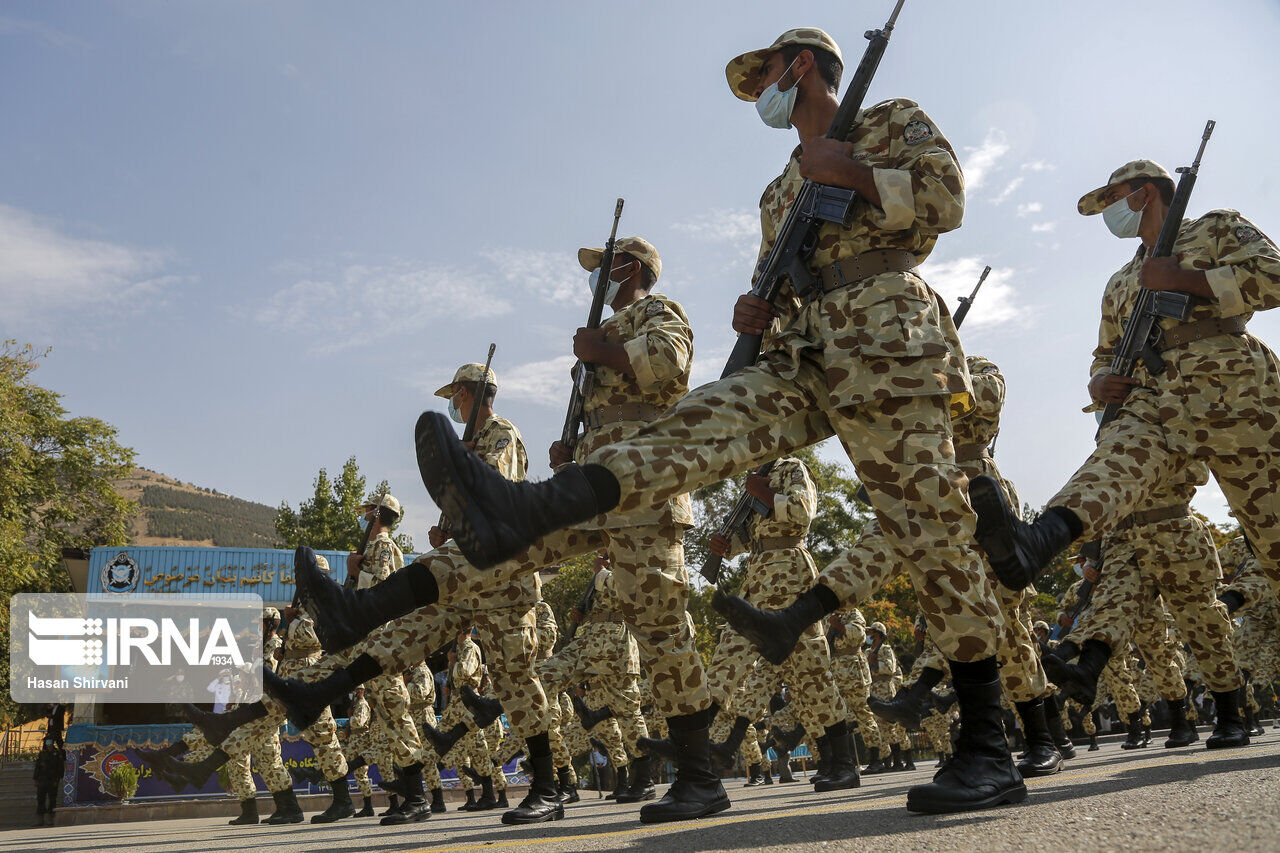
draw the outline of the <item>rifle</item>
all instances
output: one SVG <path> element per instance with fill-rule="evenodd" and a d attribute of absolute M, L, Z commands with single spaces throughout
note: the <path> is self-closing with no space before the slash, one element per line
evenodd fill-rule
<path fill-rule="evenodd" d="M 717 530 L 717 534 L 731 540 L 741 529 L 745 534 L 745 529 L 753 513 L 765 517 L 771 514 L 772 509 L 744 489 Z M 699 572 L 709 583 L 716 584 L 723 566 L 723 556 L 710 552 Z M 752 473 L 762 476 L 768 476 L 777 460 L 771 460 Z"/>
<path fill-rule="evenodd" d="M 590 392 L 594 380 L 596 365 L 579 361 L 573 369 L 573 386 L 560 442 L 571 455 L 579 439 L 578 429 L 580 425 L 585 426 L 584 419 L 585 398 Z M 600 276 L 593 296 L 586 327 L 594 330 L 600 326 L 604 302 L 615 253 L 617 229 L 624 203 L 623 198 L 617 198 L 611 231 L 603 251 L 600 266 Z"/>
<path fill-rule="evenodd" d="M 1077 603 L 1069 614 L 1073 628 L 1080 615 L 1091 604 L 1091 597 L 1095 586 L 1094 582 L 1084 579 L 1080 584 L 1077 593 Z M 1082 544 L 1078 556 L 1084 559 L 1093 561 L 1098 571 L 1102 571 L 1105 552 L 1102 548 L 1100 540 L 1094 540 Z M 1056 625 L 1050 636 L 1053 639 L 1061 639 L 1070 633 L 1071 627 L 1064 630 L 1062 625 Z"/>
<path fill-rule="evenodd" d="M 473 400 L 470 412 L 463 431 L 462 441 L 466 443 L 474 441 L 476 432 L 478 428 L 478 420 L 484 391 L 489 384 L 487 380 L 491 364 L 496 348 L 496 344 L 491 342 L 480 380 L 476 381 L 473 393 Z M 446 515 L 442 510 L 437 526 L 448 538 L 451 525 Z"/>
<path fill-rule="evenodd" d="M 595 576 L 593 574 L 588 587 L 578 603 L 577 608 L 583 615 L 584 619 L 590 612 L 594 603 L 596 588 Z M 582 623 L 571 623 L 567 632 L 566 637 L 567 641 L 572 640 L 581 624 Z"/>
<path fill-rule="evenodd" d="M 751 294 L 773 304 L 785 283 L 789 283 L 797 296 L 809 293 L 819 286 L 817 277 L 806 265 L 817 243 L 820 226 L 827 222 L 849 226 L 858 197 L 853 189 L 823 185 L 805 179 L 768 253 L 758 270 L 751 289 Z M 869 43 L 830 125 L 826 138 L 845 140 L 852 130 L 905 0 L 899 0 L 883 29 L 866 31 L 865 36 Z M 740 333 L 720 378 L 726 377 L 756 362 L 762 346 L 762 334 Z"/>
<path fill-rule="evenodd" d="M 1191 294 L 1168 291 L 1153 291 L 1141 286 L 1113 359 L 1110 371 L 1113 375 L 1131 377 L 1140 360 L 1153 377 L 1166 368 L 1158 347 L 1164 331 L 1159 324 L 1160 319 L 1185 320 L 1190 313 Z M 1195 184 L 1201 159 L 1216 123 L 1211 119 L 1206 124 L 1198 150 L 1191 166 L 1177 168 L 1180 178 L 1156 243 L 1149 257 L 1166 257 L 1171 255 Z M 1099 424 L 1099 432 L 1119 414 L 1124 403 L 1106 403 Z"/>

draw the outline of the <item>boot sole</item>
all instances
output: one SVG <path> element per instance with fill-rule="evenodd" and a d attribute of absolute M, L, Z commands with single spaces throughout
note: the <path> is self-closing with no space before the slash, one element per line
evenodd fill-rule
<path fill-rule="evenodd" d="M 988 809 L 1004 805 L 1012 805 L 1024 802 L 1027 798 L 1028 793 L 1024 784 L 1017 787 L 1001 792 L 981 800 L 963 803 L 945 804 L 912 802 L 912 792 L 909 790 L 907 806 L 908 811 L 919 814 L 949 814 Z"/>
<path fill-rule="evenodd" d="M 480 543 L 496 541 L 491 525 L 482 513 L 475 511 L 475 503 L 464 496 L 464 489 L 442 432 L 447 429 L 450 438 L 456 440 L 453 429 L 444 417 L 434 412 L 425 412 L 419 418 L 415 431 L 416 456 L 421 479 L 431 497 L 449 518 L 452 524 L 451 532 L 464 556 L 476 568 L 487 569 L 510 556 L 491 552 Z"/>
<path fill-rule="evenodd" d="M 639 821 L 643 824 L 663 823 L 697 819 L 725 811 L 731 808 L 731 803 L 726 799 L 709 805 L 696 813 L 680 814 L 660 814 L 646 813 L 642 808 Z"/>
<path fill-rule="evenodd" d="M 1030 573 L 1022 566 L 1013 536 L 1006 523 L 1010 511 L 998 486 L 984 479 L 976 479 L 970 483 L 969 500 L 978 518 L 978 525 L 974 536 L 988 557 L 988 563 L 1000 582 L 1008 588 L 1015 591 L 1023 589 L 1034 580 L 1034 573 Z M 1020 564 L 1015 571 L 1000 565 L 1014 560 Z"/>

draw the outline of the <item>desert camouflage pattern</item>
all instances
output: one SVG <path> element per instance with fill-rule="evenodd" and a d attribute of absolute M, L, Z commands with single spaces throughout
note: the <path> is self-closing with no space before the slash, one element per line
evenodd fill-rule
<path fill-rule="evenodd" d="M 283 640 L 277 631 L 264 641 L 263 648 L 263 663 L 271 672 L 276 672 L 278 662 L 275 656 L 275 652 L 283 646 Z"/>
<path fill-rule="evenodd" d="M 831 658 L 832 674 L 844 701 L 849 718 L 855 719 L 865 745 L 871 750 L 877 750 L 881 744 L 879 724 L 867 704 L 871 682 L 871 674 L 864 650 L 866 635 L 866 625 L 864 615 L 856 608 L 851 608 L 837 613 L 845 634 L 833 636 Z"/>
<path fill-rule="evenodd" d="M 1258 554 L 1261 566 L 1275 589 L 1280 590 L 1280 450 L 1280 424 L 1272 415 L 1280 405 L 1280 367 L 1273 352 L 1254 335 L 1220 334 L 1165 351 L 1166 372 L 1156 377 L 1137 374 L 1145 383 L 1131 392 L 1119 416 L 1107 426 L 1095 451 L 1049 504 L 1072 510 L 1082 521 L 1086 541 L 1105 533 L 1137 507 L 1145 497 L 1185 464 L 1183 457 L 1196 456 L 1206 462 Z M 1204 271 L 1217 300 L 1195 299 L 1191 321 L 1244 317 L 1280 304 L 1280 255 L 1274 243 L 1237 211 L 1215 209 L 1199 219 L 1184 222 L 1174 249 L 1183 268 Z M 1110 279 L 1104 292 L 1100 330 L 1090 375 L 1109 372 L 1112 356 L 1138 290 L 1142 248 Z M 1166 330 L 1176 322 L 1163 319 Z"/>
<path fill-rule="evenodd" d="M 268 791 L 276 793 L 292 788 L 292 780 L 284 766 L 281 758 L 279 738 L 279 728 L 283 723 L 283 717 L 278 718 L 270 714 L 265 718 L 260 718 L 234 730 L 219 748 L 228 755 L 228 772 L 235 796 L 242 801 L 255 795 L 251 779 L 247 791 L 242 784 L 251 756 Z M 345 759 L 341 766 L 345 777 Z M 325 776 L 331 779 L 338 776 Z M 322 725 L 323 719 L 316 725 Z"/>
<path fill-rule="evenodd" d="M 1150 678 L 1157 699 L 1178 700 L 1186 696 L 1186 690 L 1177 623 L 1166 607 L 1162 598 L 1156 597 L 1148 602 L 1134 627 L 1133 644 L 1145 665 L 1143 677 Z"/>
<path fill-rule="evenodd" d="M 404 669 L 402 665 L 391 672 L 387 671 L 366 683 L 366 695 L 375 711 L 375 729 L 374 740 L 383 753 L 390 754 L 391 762 L 396 766 L 403 767 L 425 762 L 427 755 L 411 713 L 409 694 L 403 679 L 398 673 Z"/>
<path fill-rule="evenodd" d="M 543 661 L 555 654 L 555 646 L 559 638 L 558 624 L 551 606 L 545 600 L 539 599 L 534 608 L 535 618 L 536 656 L 538 661 Z"/>
<path fill-rule="evenodd" d="M 867 652 L 872 681 L 870 689 L 871 696 L 883 700 L 890 700 L 902 689 L 904 677 L 896 655 L 891 646 L 886 641 L 877 648 Z M 880 751 L 882 757 L 890 753 L 890 746 L 895 743 L 904 749 L 911 749 L 910 736 L 902 725 L 878 717 L 881 738 Z"/>
<path fill-rule="evenodd" d="M 662 268 L 661 259 L 655 247 L 647 239 L 636 236 L 617 238 L 614 251 L 618 254 L 626 254 L 639 261 L 651 271 L 655 281 L 661 276 Z M 594 271 L 600 267 L 603 259 L 604 247 L 591 248 L 585 247 L 578 250 L 577 257 L 582 268 L 588 271 Z"/>
<path fill-rule="evenodd" d="M 636 404 L 651 406 L 658 412 L 666 410 L 688 392 L 693 350 L 693 333 L 686 314 L 678 303 L 663 295 L 652 293 L 615 312 L 601 324 L 606 342 L 623 345 L 634 375 L 628 375 L 607 365 L 597 365 L 594 380 L 584 399 L 584 412 L 588 420 L 597 413 L 609 411 L 608 407 Z M 692 506 L 688 494 L 681 494 L 657 506 L 626 513 L 610 513 L 597 518 L 592 526 L 607 528 L 659 525 L 693 526 Z M 575 461 L 582 462 L 599 448 L 631 437 L 646 422 L 642 420 L 622 420 L 587 429 L 575 448 Z"/>
<path fill-rule="evenodd" d="M 398 570 L 404 566 L 403 552 L 394 542 L 386 531 L 382 531 L 371 539 L 361 563 L 357 583 L 357 589 L 366 589 L 385 579 L 394 571 Z"/>
<path fill-rule="evenodd" d="M 371 797 L 373 793 L 372 785 L 369 776 L 369 766 L 373 763 L 370 759 L 372 755 L 372 714 L 369 704 L 362 694 L 356 694 L 350 702 L 348 720 L 348 737 L 342 745 L 344 754 L 349 766 L 358 756 L 363 757 L 366 763 L 352 771 L 359 793 L 363 797 Z"/>
<path fill-rule="evenodd" d="M 435 726 L 438 722 L 434 707 L 436 697 L 435 680 L 425 660 L 420 662 L 404 672 L 402 677 L 409 696 L 409 713 L 418 734 L 422 756 L 424 783 L 428 789 L 438 789 L 442 786 L 437 766 L 439 759 L 432 745 L 425 735 L 425 725 Z"/>
<path fill-rule="evenodd" d="M 1104 538 L 1102 576 L 1094 590 L 1087 633 L 1079 633 L 1080 640 L 1095 639 L 1108 644 L 1114 650 L 1125 649 L 1138 624 L 1156 596 L 1160 596 L 1196 656 L 1206 665 L 1207 687 L 1224 692 L 1241 686 L 1242 680 L 1232 652 L 1230 619 L 1223 604 L 1216 598 L 1221 569 L 1209 529 L 1198 517 L 1188 516 L 1117 528 Z M 1209 475 L 1203 462 L 1181 457 L 1184 467 L 1150 492 L 1139 507 L 1148 510 L 1186 504 Z M 1172 653 L 1159 654 L 1148 647 L 1158 667 Z M 1158 613 L 1146 616 L 1159 622 L 1156 636 L 1165 629 Z"/>
<path fill-rule="evenodd" d="M 1259 568 L 1258 561 L 1249 550 L 1243 537 L 1236 537 L 1222 552 L 1224 565 L 1234 569 L 1234 575 L 1226 588 L 1241 593 L 1245 603 L 1238 612 L 1240 623 L 1232 638 L 1237 660 L 1242 670 L 1248 673 L 1253 692 L 1266 692 L 1280 675 L 1280 608 L 1267 580 Z M 1254 697 L 1253 706 L 1258 704 Z"/>
<path fill-rule="evenodd" d="M 741 54 L 730 60 L 726 67 L 726 76 L 731 90 L 738 99 L 751 102 L 757 100 L 754 93 L 763 66 L 771 54 L 788 45 L 806 45 L 824 49 L 843 61 L 838 45 L 826 32 L 818 28 L 805 27 L 787 30 L 768 47 Z"/>
<path fill-rule="evenodd" d="M 440 757 L 446 765 L 452 764 L 458 772 L 459 779 L 466 779 L 462 767 L 470 767 L 483 775 L 489 775 L 492 767 L 491 753 L 485 730 L 474 726 L 474 719 L 461 700 L 460 692 L 463 687 L 468 686 L 479 694 L 483 675 L 483 667 L 479 647 L 467 635 L 456 645 L 456 659 L 450 670 L 449 681 L 451 691 L 441 719 L 441 728 L 446 732 L 461 722 L 467 726 L 467 732 L 446 755 Z"/>
<path fill-rule="evenodd" d="M 950 734 L 951 720 L 950 715 L 939 712 L 935 707 L 923 718 L 922 727 L 932 746 L 941 758 L 953 754 Z"/>

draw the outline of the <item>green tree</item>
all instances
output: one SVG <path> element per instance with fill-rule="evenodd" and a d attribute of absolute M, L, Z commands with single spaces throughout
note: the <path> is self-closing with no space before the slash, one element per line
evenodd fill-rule
<path fill-rule="evenodd" d="M 9 340 L 0 345 L 0 594 L 5 602 L 16 592 L 70 591 L 70 581 L 62 563 L 62 549 L 128 545 L 136 506 L 118 493 L 113 485 L 131 472 L 134 452 L 118 442 L 115 427 L 93 417 L 69 417 L 59 395 L 32 382 L 32 375 L 47 352 Z M 0 607 L 0 679 L 8 683 L 8 607 Z M 21 714 L 4 691 L 0 707 L 10 717 Z"/>
<path fill-rule="evenodd" d="M 299 504 L 295 512 L 287 501 L 282 501 L 274 523 L 283 547 L 294 548 L 304 545 L 319 550 L 353 551 L 359 547 L 362 537 L 358 521 L 359 508 L 368 501 L 376 502 L 377 496 L 390 487 L 385 479 L 374 492 L 365 493 L 366 479 L 360 472 L 354 454 L 343 465 L 338 477 L 331 479 L 324 467 L 320 469 L 313 483 L 313 495 Z M 403 550 L 412 551 L 412 539 L 402 533 L 392 537 Z"/>
<path fill-rule="evenodd" d="M 542 586 L 542 598 L 549 604 L 557 621 L 559 630 L 559 638 L 556 645 L 557 650 L 565 644 L 571 625 L 568 614 L 579 603 L 589 587 L 593 574 L 594 555 L 588 554 L 570 559 L 560 566 L 557 574 Z"/>

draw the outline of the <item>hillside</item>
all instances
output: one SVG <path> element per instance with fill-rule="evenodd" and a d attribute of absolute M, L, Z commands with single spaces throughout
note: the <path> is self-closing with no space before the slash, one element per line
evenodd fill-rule
<path fill-rule="evenodd" d="M 117 483 L 117 491 L 138 503 L 138 512 L 133 522 L 133 542 L 138 545 L 177 545 L 231 547 L 272 547 L 278 540 L 273 524 L 277 510 L 272 507 L 244 500 L 179 481 L 148 469 L 135 468 L 128 478 Z"/>

